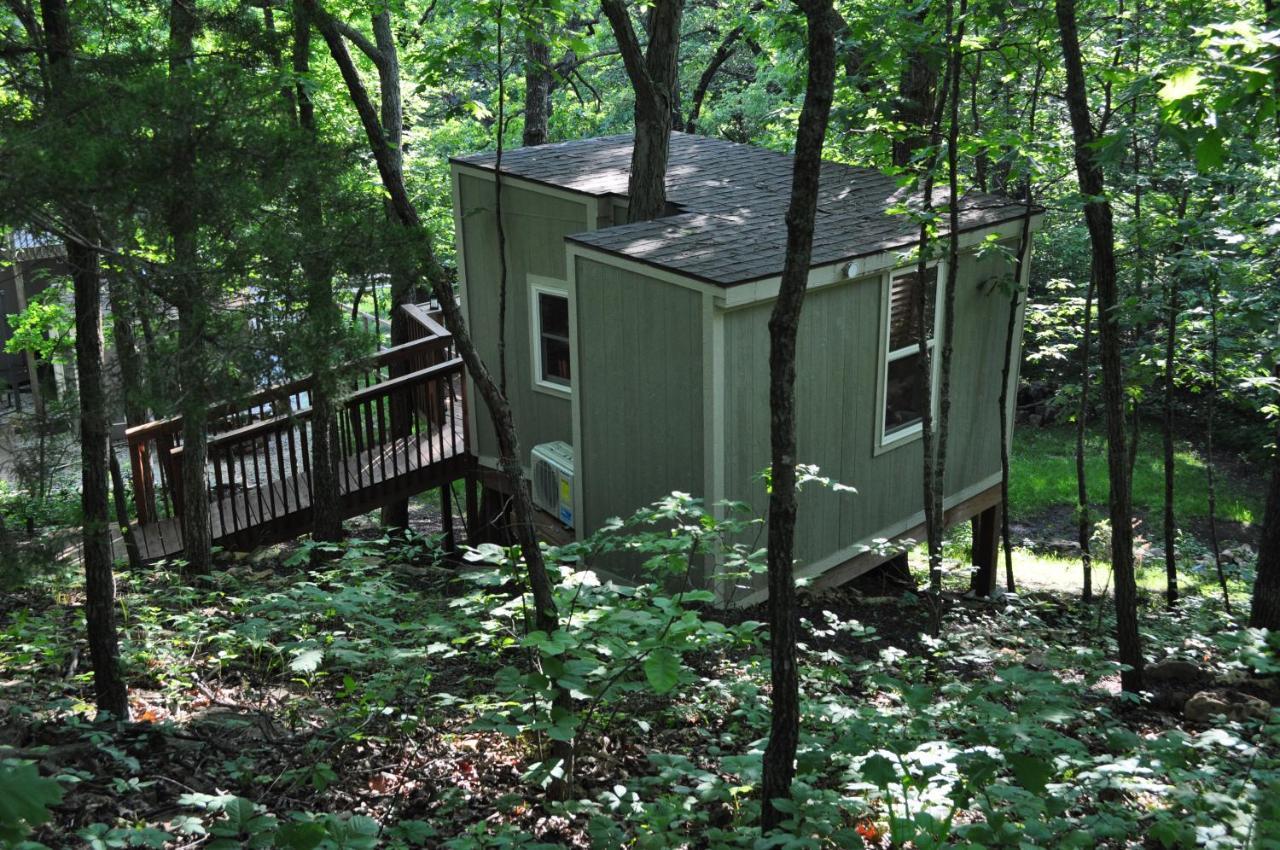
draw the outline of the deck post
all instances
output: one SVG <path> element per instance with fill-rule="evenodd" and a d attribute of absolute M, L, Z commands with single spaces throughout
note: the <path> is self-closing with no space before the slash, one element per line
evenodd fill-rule
<path fill-rule="evenodd" d="M 971 589 L 977 596 L 990 596 L 995 589 L 997 568 L 999 557 L 999 513 L 1001 505 L 997 503 L 972 517 L 972 537 L 971 560 L 976 569 L 971 580 Z"/>
<path fill-rule="evenodd" d="M 444 535 L 444 544 L 446 552 L 453 554 L 457 549 L 453 517 L 452 496 L 452 481 L 447 481 L 441 484 L 440 489 L 441 523 Z"/>
<path fill-rule="evenodd" d="M 479 512 L 479 503 L 474 461 L 468 465 L 464 480 L 465 504 L 465 521 L 466 537 L 468 544 L 474 546 L 479 542 L 478 538 L 479 526 L 478 518 Z"/>

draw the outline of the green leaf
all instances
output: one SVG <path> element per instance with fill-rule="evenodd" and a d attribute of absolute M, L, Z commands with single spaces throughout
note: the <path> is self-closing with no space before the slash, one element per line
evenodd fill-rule
<path fill-rule="evenodd" d="M 1198 93 L 1203 88 L 1201 74 L 1196 68 L 1185 68 L 1176 72 L 1169 77 L 1158 93 L 1158 97 L 1162 103 L 1169 103 L 1186 98 Z"/>
<path fill-rule="evenodd" d="M 1219 130 L 1213 129 L 1206 133 L 1195 146 L 1195 157 L 1198 169 L 1202 172 L 1213 170 L 1221 166 L 1225 159 L 1225 149 L 1224 140 Z"/>
<path fill-rule="evenodd" d="M 1044 791 L 1049 779 L 1053 776 L 1053 768 L 1051 760 L 1038 756 L 1019 754 L 1006 754 L 1006 758 L 1019 784 L 1028 790 L 1038 794 Z"/>
<path fill-rule="evenodd" d="M 660 647 L 648 656 L 644 662 L 643 669 L 647 680 L 656 693 L 665 694 L 675 687 L 678 681 L 681 664 L 679 657 L 669 649 L 665 647 Z"/>
<path fill-rule="evenodd" d="M 0 763 L 0 843 L 17 842 L 32 828 L 47 822 L 50 818 L 49 807 L 60 802 L 64 793 L 55 780 L 41 777 L 33 762 L 8 761 Z"/>
<path fill-rule="evenodd" d="M 881 789 L 885 789 L 897 781 L 897 772 L 892 762 L 882 754 L 875 754 L 866 759 L 863 763 L 861 771 L 863 778 L 871 782 Z"/>
<path fill-rule="evenodd" d="M 317 670 L 324 655 L 324 650 L 317 648 L 313 648 L 302 651 L 294 657 L 290 663 L 290 670 L 294 672 L 305 673 L 311 673 Z"/>

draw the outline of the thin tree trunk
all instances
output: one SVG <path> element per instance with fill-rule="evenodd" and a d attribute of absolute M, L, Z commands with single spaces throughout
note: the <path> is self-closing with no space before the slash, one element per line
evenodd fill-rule
<path fill-rule="evenodd" d="M 126 687 L 120 665 L 115 609 L 115 593 L 108 503 L 109 495 L 107 454 L 109 443 L 101 332 L 101 278 L 97 251 L 67 239 L 67 260 L 74 287 L 76 367 L 79 377 L 82 536 L 85 576 L 85 611 L 89 649 L 93 668 L 96 703 L 100 713 L 120 721 L 129 719 Z M 72 28 L 66 0 L 42 0 L 41 11 L 49 73 L 50 111 L 56 113 L 76 85 Z M 97 230 L 87 212 L 75 209 L 76 232 L 90 234 Z"/>
<path fill-rule="evenodd" d="M 503 217 L 503 191 L 502 168 L 505 140 L 505 85 L 506 73 L 503 50 L 504 46 L 504 3 L 499 0 L 496 9 L 496 52 L 497 96 L 496 145 L 494 178 L 494 208 L 499 274 L 498 313 L 498 370 L 499 388 L 504 397 L 508 394 L 507 342 L 508 270 L 505 223 Z"/>
<path fill-rule="evenodd" d="M 1279 418 L 1272 448 L 1271 474 L 1261 532 L 1249 625 L 1255 628 L 1265 628 L 1275 631 L 1280 630 L 1280 420 Z M 1280 381 L 1280 362 L 1273 368 L 1273 376 Z"/>
<path fill-rule="evenodd" d="M 183 550 L 190 572 L 205 573 L 212 567 L 212 544 L 207 494 L 207 422 L 209 362 L 207 332 L 210 311 L 209 298 L 198 265 L 196 207 L 187 189 L 194 181 L 196 150 L 189 112 L 194 40 L 198 25 L 189 0 L 172 0 L 170 6 L 168 62 L 172 130 L 169 179 L 170 189 L 165 216 L 172 244 L 173 300 L 178 312 L 178 360 L 176 369 L 180 390 L 180 411 L 183 418 L 181 472 Z"/>
<path fill-rule="evenodd" d="M 128 516 L 127 499 L 123 477 L 118 458 L 108 444 L 108 457 L 110 478 L 117 526 L 121 534 L 130 568 L 133 572 L 139 571 L 145 566 Z"/>
<path fill-rule="evenodd" d="M 1163 468 L 1164 480 L 1163 533 L 1166 576 L 1166 604 L 1169 609 L 1176 607 L 1179 598 L 1176 559 L 1176 521 L 1174 504 L 1175 488 L 1175 460 L 1173 430 L 1173 414 L 1176 344 L 1176 328 L 1179 310 L 1176 285 L 1171 274 L 1166 283 L 1166 305 L 1165 366 L 1163 378 L 1162 425 Z"/>
<path fill-rule="evenodd" d="M 390 11 L 385 1 L 372 21 L 375 44 L 382 60 L 376 64 L 379 75 L 380 116 L 382 135 L 380 142 L 389 168 L 403 185 L 403 107 L 400 88 L 401 80 L 399 61 L 392 30 Z M 391 345 L 395 346 L 409 341 L 408 315 L 400 307 L 418 300 L 419 271 L 414 258 L 401 251 L 394 251 L 390 270 L 391 295 L 389 311 L 391 326 Z M 381 522 L 386 528 L 407 529 L 409 524 L 409 502 L 405 498 L 385 506 L 381 512 Z M 402 405 L 395 405 L 392 412 L 393 433 L 398 439 L 407 437 L 409 429 L 409 411 Z M 392 367 L 392 378 L 407 374 L 408 363 L 400 362 Z M 387 209 L 388 219 L 395 222 L 399 217 L 389 203 Z"/>
<path fill-rule="evenodd" d="M 534 620 L 538 629 L 550 635 L 560 627 L 552 583 L 537 538 L 530 492 L 524 481 L 520 446 L 510 405 L 480 356 L 451 289 L 448 276 L 435 257 L 430 235 L 424 226 L 403 182 L 403 175 L 388 152 L 378 117 L 335 21 L 329 15 L 318 15 L 313 0 L 304 0 L 312 14 L 340 71 L 352 102 L 358 113 L 392 211 L 416 253 L 421 277 L 427 281 L 441 306 L 446 326 L 451 332 L 457 350 L 489 413 L 499 445 L 499 467 L 512 493 L 514 529 L 528 575 L 534 603 Z M 389 41 L 384 49 L 395 52 L 394 41 Z"/>
<path fill-rule="evenodd" d="M 625 4 L 625 0 L 602 0 L 602 7 L 616 38 L 635 96 L 634 114 L 635 135 L 628 189 L 628 222 L 654 220 L 664 214 L 666 206 L 665 180 L 676 96 L 679 32 L 684 0 L 655 0 L 651 9 L 648 48 L 642 51 Z"/>
<path fill-rule="evenodd" d="M 937 79 L 937 72 L 931 52 L 931 45 L 926 38 L 911 46 L 904 66 L 894 106 L 894 119 L 904 127 L 904 135 L 892 141 L 892 161 L 895 166 L 905 168 L 909 166 L 917 150 L 929 142 L 930 117 L 936 113 L 934 86 Z M 923 27 L 926 22 L 929 6 L 907 4 L 916 10 L 914 19 L 917 26 Z"/>
<path fill-rule="evenodd" d="M 1092 319 L 1095 284 L 1091 275 L 1086 293 L 1083 322 L 1083 336 L 1081 348 L 1081 368 L 1080 399 L 1076 426 L 1077 530 L 1082 562 L 1083 576 L 1082 599 L 1086 602 L 1092 601 L 1092 558 L 1091 547 L 1092 525 L 1088 495 L 1086 471 L 1085 442 L 1089 409 L 1090 367 L 1090 352 L 1092 340 Z"/>
<path fill-rule="evenodd" d="M 1229 615 L 1232 611 L 1222 559 L 1217 522 L 1216 480 L 1214 439 L 1215 435 L 1217 400 L 1219 393 L 1219 344 L 1217 319 L 1219 306 L 1218 285 L 1215 278 L 1210 284 L 1210 384 L 1206 433 L 1206 476 L 1210 540 L 1216 572 L 1222 592 L 1224 608 Z"/>
<path fill-rule="evenodd" d="M 1018 252 L 1014 270 L 1013 288 L 1007 319 L 998 410 L 1000 430 L 1001 470 L 1001 533 L 1005 563 L 1006 592 L 1013 593 L 1016 589 L 1013 568 L 1009 500 L 1011 415 L 1009 397 L 1014 355 L 1021 350 L 1020 340 L 1015 341 L 1022 290 L 1030 257 L 1032 208 L 1033 194 L 1030 162 L 1023 187 L 1024 215 L 1022 221 Z M 1038 64 L 1031 99 L 1028 126 L 1028 138 L 1034 138 L 1038 104 L 1044 73 L 1044 66 Z"/>
<path fill-rule="evenodd" d="M 934 378 L 933 373 L 933 356 L 928 343 L 934 329 L 929 322 L 936 310 L 936 289 L 926 285 L 926 275 L 936 228 L 932 220 L 935 172 L 941 151 L 941 126 L 951 86 L 949 76 L 951 63 L 947 61 L 947 72 L 931 119 L 929 137 L 930 152 L 922 173 L 922 208 L 917 250 L 917 276 L 921 283 L 916 292 L 914 305 L 918 343 L 918 360 L 917 379 L 925 391 L 921 418 L 922 438 L 922 486 L 931 591 L 940 580 L 942 567 L 942 499 L 936 468 L 935 423 L 933 413 Z M 954 24 L 954 4 L 948 0 L 946 5 L 945 40 L 950 45 Z M 934 592 L 931 628 L 936 627 L 938 595 Z"/>
<path fill-rule="evenodd" d="M 333 291 L 333 268 L 322 249 L 309 252 L 302 265 L 306 280 L 307 320 L 310 331 L 309 354 L 312 377 L 311 408 L 311 482 L 312 538 L 327 543 L 341 540 L 344 535 L 338 478 L 337 415 L 335 404 L 339 389 L 333 352 L 341 335 L 342 315 Z M 298 211 L 302 226 L 314 244 L 323 237 L 324 213 L 319 203 L 320 191 L 308 169 L 304 171 L 298 197 Z M 292 68 L 299 79 L 306 79 L 310 73 L 310 16 L 303 4 L 294 4 Z M 287 102 L 292 108 L 306 141 L 314 150 L 316 141 L 315 108 L 309 88 L 300 82 Z"/>
<path fill-rule="evenodd" d="M 1250 623 L 1252 627 L 1280 630 L 1280 424 L 1277 424 L 1275 444 L 1272 448 L 1271 474 L 1263 520 L 1252 600 Z M 1280 3 L 1275 0 L 1264 0 L 1265 23 L 1269 30 L 1280 29 Z M 1273 94 L 1280 101 L 1280 62 L 1273 65 Z M 1280 382 L 1280 353 L 1274 352 L 1273 376 Z M 1280 110 L 1276 110 L 1275 129 L 1280 140 Z M 1276 339 L 1280 340 L 1280 328 L 1278 326 Z"/>
<path fill-rule="evenodd" d="M 958 15 L 953 12 L 948 1 L 948 22 L 955 20 L 954 34 L 950 37 L 947 78 L 950 88 L 946 95 L 949 113 L 947 147 L 948 201 L 948 248 L 944 292 L 942 346 L 939 365 L 939 415 L 934 473 L 936 484 L 934 493 L 936 522 L 939 527 L 938 556 L 936 562 L 931 558 L 930 590 L 936 596 L 933 611 L 935 634 L 940 625 L 940 597 L 942 586 L 941 537 L 951 405 L 951 380 L 954 345 L 955 310 L 959 257 L 959 164 L 958 160 L 959 120 L 962 45 L 966 21 L 967 0 L 960 0 Z"/>
<path fill-rule="evenodd" d="M 117 271 L 108 277 L 108 300 L 112 315 L 112 325 L 115 351 L 119 365 L 123 407 L 127 424 L 132 427 L 146 422 L 148 418 L 143 366 L 135 332 L 136 315 L 131 294 L 124 291 L 125 282 Z"/>
<path fill-rule="evenodd" d="M 773 801 L 790 798 L 799 733 L 799 701 L 796 644 L 798 627 L 793 560 L 796 515 L 796 418 L 795 401 L 796 341 L 811 259 L 823 144 L 833 96 L 835 60 L 834 41 L 834 16 L 831 0 L 799 0 L 808 24 L 808 62 L 807 85 L 798 127 L 790 202 L 787 214 L 787 246 L 780 290 L 769 321 L 770 343 L 771 480 L 769 501 L 767 550 L 772 700 L 770 736 L 763 763 L 761 831 L 766 835 L 781 826 L 785 814 Z"/>
<path fill-rule="evenodd" d="M 525 88 L 523 145 L 528 147 L 546 144 L 549 138 L 549 123 L 551 88 L 550 46 L 544 35 L 535 32 L 527 37 L 525 43 Z"/>
<path fill-rule="evenodd" d="M 1065 96 L 1071 120 L 1076 168 L 1091 245 L 1091 274 L 1098 288 L 1104 406 L 1108 436 L 1108 464 L 1110 472 L 1110 508 L 1112 544 L 1112 565 L 1115 581 L 1117 636 L 1121 663 L 1129 667 L 1122 674 L 1122 686 L 1133 693 L 1142 689 L 1144 659 L 1137 624 L 1137 593 L 1134 569 L 1131 495 L 1125 422 L 1125 395 L 1121 351 L 1121 335 L 1112 210 L 1106 197 L 1102 169 L 1094 157 L 1096 136 L 1090 118 L 1086 85 L 1077 30 L 1075 0 L 1054 0 L 1066 76 Z"/>
<path fill-rule="evenodd" d="M 688 115 L 682 130 L 687 133 L 696 133 L 702 107 L 712 82 L 722 66 L 733 54 L 744 31 L 744 25 L 739 25 L 731 30 L 720 43 L 695 87 Z"/>

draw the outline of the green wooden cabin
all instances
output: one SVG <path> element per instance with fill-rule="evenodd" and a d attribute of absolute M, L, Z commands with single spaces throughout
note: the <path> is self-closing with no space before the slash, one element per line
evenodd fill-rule
<path fill-rule="evenodd" d="M 725 498 L 747 502 L 762 516 L 767 498 L 758 474 L 769 464 L 768 320 L 783 268 L 792 158 L 786 154 L 678 132 L 672 138 L 668 178 L 669 215 L 656 221 L 625 224 L 631 136 L 607 137 L 508 151 L 503 155 L 501 200 L 507 255 L 507 382 L 524 450 L 556 441 L 572 446 L 571 526 L 578 538 L 675 490 L 687 492 L 714 504 Z M 909 257 L 919 233 L 908 216 L 888 212 L 909 200 L 894 178 L 872 170 L 824 162 L 813 257 L 800 331 L 797 371 L 799 460 L 858 490 L 854 495 L 811 487 L 802 492 L 797 540 L 798 573 L 823 584 L 847 580 L 886 559 L 875 541 L 922 536 L 920 413 L 924 395 L 915 378 L 913 287 L 942 281 L 946 272 L 936 263 L 922 284 Z M 1002 197 L 971 193 L 962 197 L 950 446 L 944 490 L 949 523 L 985 515 L 989 537 L 1000 474 L 998 404 L 1013 265 L 1025 207 Z M 493 154 L 477 154 L 452 160 L 453 198 L 465 314 L 486 362 L 497 371 L 499 267 Z M 482 466 L 496 466 L 496 441 L 482 407 L 470 410 L 471 447 Z M 736 588 L 736 602 L 759 598 L 759 588 Z M 989 250 L 994 240 L 1009 251 Z"/>

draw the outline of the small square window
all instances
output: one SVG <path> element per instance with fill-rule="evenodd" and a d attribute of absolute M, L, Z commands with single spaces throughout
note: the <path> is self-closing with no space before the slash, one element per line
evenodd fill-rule
<path fill-rule="evenodd" d="M 536 365 L 539 382 L 566 388 L 571 384 L 570 361 L 569 314 L 568 298 L 566 294 L 542 290 L 535 290 L 538 363 Z"/>

